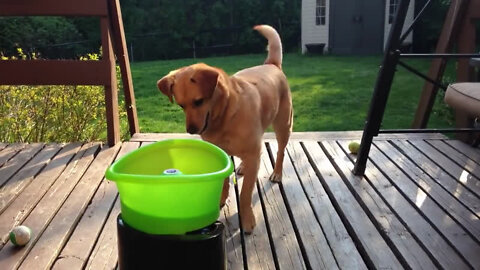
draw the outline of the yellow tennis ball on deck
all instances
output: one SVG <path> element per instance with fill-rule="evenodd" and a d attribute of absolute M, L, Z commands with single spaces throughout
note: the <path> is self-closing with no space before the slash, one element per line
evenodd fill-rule
<path fill-rule="evenodd" d="M 348 146 L 349 151 L 353 154 L 357 154 L 360 146 L 361 145 L 357 142 L 350 142 Z"/>
<path fill-rule="evenodd" d="M 16 227 L 12 229 L 9 235 L 10 241 L 16 246 L 23 246 L 27 244 L 30 240 L 31 236 L 31 229 L 26 226 L 22 225 Z"/>

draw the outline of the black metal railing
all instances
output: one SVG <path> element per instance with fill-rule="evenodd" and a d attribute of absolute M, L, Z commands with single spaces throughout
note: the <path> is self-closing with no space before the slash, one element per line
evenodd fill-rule
<path fill-rule="evenodd" d="M 402 58 L 440 58 L 444 59 L 455 58 L 465 58 L 480 57 L 480 54 L 411 54 L 401 53 L 401 44 L 419 21 L 422 16 L 432 1 L 428 0 L 424 6 L 419 12 L 411 24 L 402 35 L 402 32 L 410 0 L 400 0 L 392 26 L 389 35 L 382 64 L 377 77 L 368 115 L 366 120 L 359 150 L 353 171 L 354 175 L 363 175 L 365 170 L 371 145 L 374 137 L 381 133 L 446 133 L 453 132 L 457 133 L 474 132 L 479 132 L 480 128 L 426 129 L 400 129 L 380 130 L 380 128 L 397 65 L 399 65 L 441 89 L 446 90 L 446 86 L 440 82 L 425 75 L 416 69 L 399 60 Z"/>

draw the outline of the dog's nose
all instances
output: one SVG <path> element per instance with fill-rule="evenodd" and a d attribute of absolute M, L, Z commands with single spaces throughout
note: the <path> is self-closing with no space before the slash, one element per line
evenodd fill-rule
<path fill-rule="evenodd" d="M 191 134 L 197 134 L 198 130 L 198 128 L 194 125 L 189 125 L 187 128 L 187 132 Z"/>

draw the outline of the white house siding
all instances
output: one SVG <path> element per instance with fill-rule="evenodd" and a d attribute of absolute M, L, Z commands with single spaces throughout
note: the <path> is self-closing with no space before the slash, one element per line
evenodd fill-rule
<path fill-rule="evenodd" d="M 416 1 L 412 0 L 409 5 L 403 29 L 403 33 L 410 26 L 413 21 L 414 17 L 414 6 L 415 2 Z M 384 44 L 383 48 L 384 47 L 385 49 L 386 45 L 392 24 L 388 24 L 389 10 L 389 6 L 390 0 L 386 0 L 385 13 L 385 21 Z M 412 31 L 406 38 L 404 41 L 404 44 L 411 44 L 412 42 Z"/>
<path fill-rule="evenodd" d="M 329 9 L 330 0 L 326 0 L 326 25 L 315 25 L 316 7 L 316 0 L 302 0 L 302 11 L 301 18 L 302 16 L 301 27 L 302 29 L 301 33 L 301 37 L 302 53 L 306 53 L 306 48 L 305 44 L 314 43 L 325 43 L 325 49 L 328 48 L 329 42 L 329 15 L 330 7 Z"/>

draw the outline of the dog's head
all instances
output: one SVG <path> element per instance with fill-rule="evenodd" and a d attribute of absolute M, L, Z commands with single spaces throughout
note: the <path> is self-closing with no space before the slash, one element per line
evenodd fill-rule
<path fill-rule="evenodd" d="M 175 101 L 184 111 L 186 119 L 186 129 L 189 134 L 201 134 L 207 129 L 212 112 L 212 108 L 222 91 L 217 90 L 219 78 L 221 75 L 219 70 L 204 64 L 195 64 L 190 66 L 185 67 L 172 71 L 167 75 L 158 81 L 157 85 L 160 91 L 169 98 L 172 103 Z"/>

